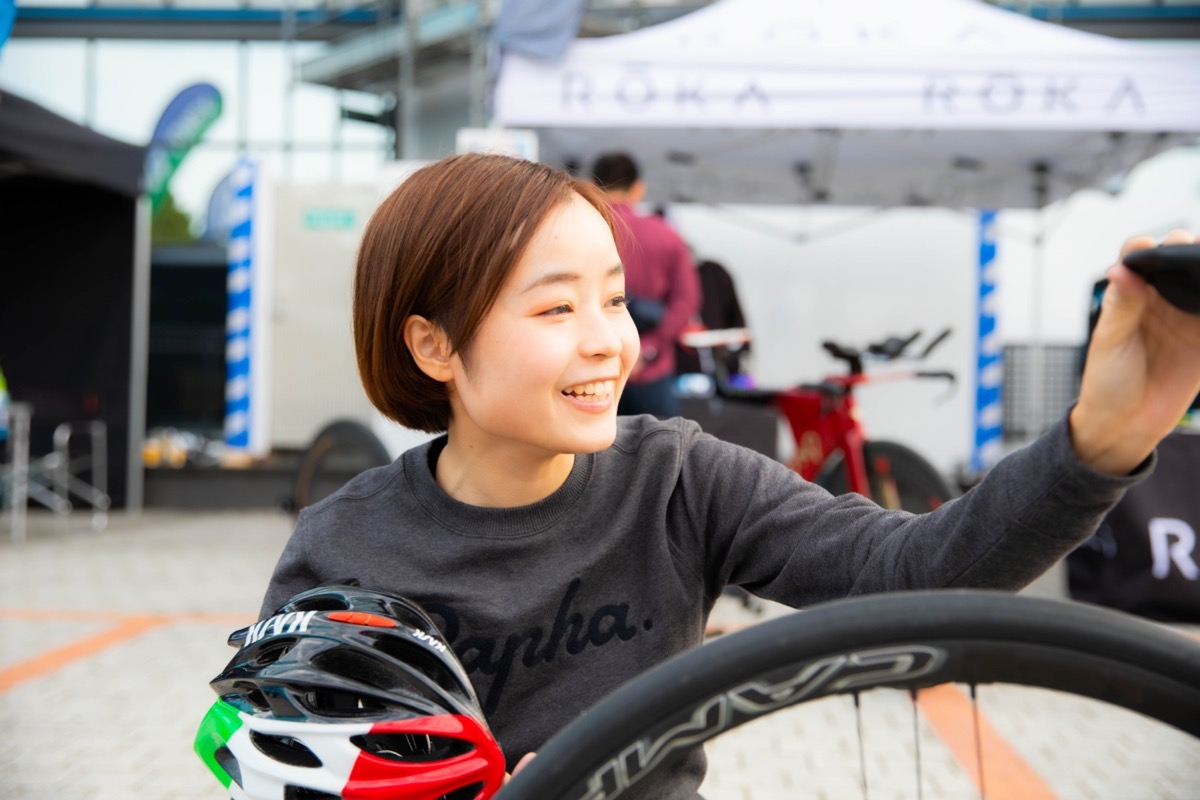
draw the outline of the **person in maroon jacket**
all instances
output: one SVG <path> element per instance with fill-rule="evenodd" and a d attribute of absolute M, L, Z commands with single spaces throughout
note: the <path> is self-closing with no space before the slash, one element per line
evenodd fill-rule
<path fill-rule="evenodd" d="M 618 411 L 620 415 L 651 414 L 662 419 L 679 415 L 679 403 L 672 390 L 676 369 L 675 343 L 678 336 L 701 307 L 701 288 L 688 246 L 667 221 L 657 214 L 641 214 L 635 208 L 646 192 L 635 160 L 623 152 L 600 155 L 592 167 L 593 181 L 604 190 L 617 221 L 617 247 L 625 269 L 628 308 L 639 330 L 641 356 L 620 400 Z"/>

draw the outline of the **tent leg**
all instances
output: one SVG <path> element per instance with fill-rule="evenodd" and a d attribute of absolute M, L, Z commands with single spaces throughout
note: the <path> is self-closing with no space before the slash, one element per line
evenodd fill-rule
<path fill-rule="evenodd" d="M 142 452 L 145 434 L 148 357 L 150 279 L 151 266 L 150 247 L 150 200 L 144 196 L 137 199 L 134 232 L 134 254 L 132 299 L 128 439 L 125 507 L 128 512 L 136 514 L 143 510 L 144 470 Z"/>
<path fill-rule="evenodd" d="M 1031 440 L 1040 436 L 1046 428 L 1045 419 L 1045 408 L 1043 318 L 1045 279 L 1045 244 L 1046 232 L 1045 209 L 1049 193 L 1050 166 L 1040 161 L 1032 166 L 1034 205 L 1033 269 L 1031 306 L 1032 338 L 1029 362 L 1030 421 L 1029 436 Z"/>

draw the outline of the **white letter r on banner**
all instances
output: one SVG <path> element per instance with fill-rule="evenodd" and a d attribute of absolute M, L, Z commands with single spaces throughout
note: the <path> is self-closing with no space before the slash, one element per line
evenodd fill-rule
<path fill-rule="evenodd" d="M 1152 518 L 1148 525 L 1152 556 L 1152 575 L 1158 579 L 1167 579 L 1173 562 L 1186 579 L 1193 580 L 1200 578 L 1200 569 L 1192 555 L 1196 547 L 1196 534 L 1192 527 L 1182 519 L 1172 518 Z"/>

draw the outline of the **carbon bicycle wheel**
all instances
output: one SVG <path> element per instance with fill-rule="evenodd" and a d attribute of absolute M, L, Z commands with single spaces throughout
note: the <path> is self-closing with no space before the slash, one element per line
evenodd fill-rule
<path fill-rule="evenodd" d="M 887 508 L 898 508 L 915 513 L 923 513 L 933 510 L 954 496 L 952 490 L 936 469 L 923 457 L 907 446 L 886 440 L 874 440 L 864 443 L 864 455 L 868 480 L 874 501 Z M 847 493 L 850 489 L 843 459 L 827 474 L 818 478 L 818 483 L 835 495 Z"/>
<path fill-rule="evenodd" d="M 295 513 L 333 493 L 354 476 L 369 468 L 388 464 L 392 460 L 385 446 L 365 424 L 352 420 L 337 420 L 323 427 L 304 453 L 296 477 L 289 510 Z"/>
<path fill-rule="evenodd" d="M 1200 740 L 1200 642 L 1121 612 L 1073 602 L 981 591 L 938 591 L 885 594 L 824 604 L 724 636 L 670 660 L 621 687 L 550 739 L 495 799 L 590 800 L 638 797 L 639 781 L 700 745 L 743 724 L 801 705 L 853 701 L 852 715 L 876 691 L 900 696 L 915 709 L 923 696 L 960 683 L 971 697 L 998 692 L 1010 687 L 1034 687 L 1051 698 L 1094 699 L 1105 709 L 1160 728 L 1170 735 L 1174 767 L 1193 790 Z M 922 797 L 922 750 L 906 748 L 903 758 L 913 763 L 891 773 L 888 797 Z M 931 792 L 937 796 L 987 797 L 988 751 L 977 744 L 979 787 L 967 794 Z M 1092 797 L 1159 796 L 1115 793 L 1111 769 L 1096 792 L 1071 796 Z M 904 739 L 910 724 L 892 721 L 882 733 L 870 726 L 877 739 Z M 861 793 L 837 792 L 832 797 L 871 796 L 867 780 L 869 756 L 864 754 Z M 805 788 L 818 769 L 797 779 L 789 797 L 813 797 Z M 1077 738 L 1103 735 L 1094 721 Z M 917 786 L 915 795 L 896 789 L 906 782 Z M 853 776 L 839 775 L 841 787 L 857 782 Z M 859 748 L 863 747 L 863 723 L 858 721 Z M 1060 736 L 1049 749 L 1071 743 Z M 1122 716 L 1121 729 L 1132 724 Z"/>

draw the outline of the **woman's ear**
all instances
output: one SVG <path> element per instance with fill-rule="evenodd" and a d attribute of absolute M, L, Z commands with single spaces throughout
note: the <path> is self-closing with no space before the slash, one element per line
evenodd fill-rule
<path fill-rule="evenodd" d="M 440 327 L 420 315 L 411 315 L 404 321 L 403 332 L 406 345 L 419 368 L 432 379 L 444 383 L 450 382 L 453 377 L 450 361 L 452 353 L 447 336 Z"/>

